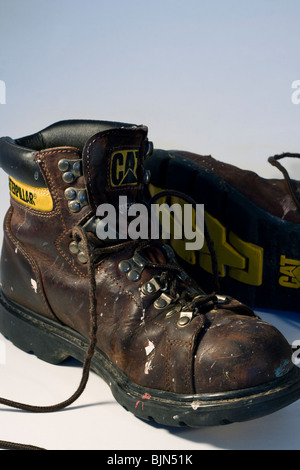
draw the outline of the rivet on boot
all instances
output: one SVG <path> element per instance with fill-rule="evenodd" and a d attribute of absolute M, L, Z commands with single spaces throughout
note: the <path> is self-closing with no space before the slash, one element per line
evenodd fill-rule
<path fill-rule="evenodd" d="M 65 195 L 66 199 L 68 199 L 70 201 L 74 199 L 75 199 L 75 198 L 77 194 L 76 190 L 73 188 L 67 188 L 65 191 Z"/>
<path fill-rule="evenodd" d="M 141 277 L 142 272 L 148 263 L 149 262 L 138 253 L 135 253 L 133 257 L 131 259 L 125 260 L 120 261 L 119 266 L 118 264 L 119 270 L 123 273 L 125 273 L 130 281 L 137 282 Z"/>
<path fill-rule="evenodd" d="M 182 327 L 181 328 L 186 326 L 190 323 L 193 318 L 194 314 L 193 311 L 182 311 L 180 315 L 180 317 L 177 323 L 178 327 Z"/>
<path fill-rule="evenodd" d="M 58 167 L 61 172 L 64 172 L 68 170 L 69 168 L 69 162 L 67 160 L 63 159 L 61 159 L 58 163 Z"/>
<path fill-rule="evenodd" d="M 78 254 L 79 252 L 79 250 L 77 242 L 73 241 L 69 244 L 69 249 L 72 254 Z"/>
<path fill-rule="evenodd" d="M 78 261 L 83 264 L 86 264 L 88 260 L 87 256 L 84 251 L 84 245 L 82 241 L 77 242 L 73 240 L 69 245 L 69 250 L 72 254 L 77 255 Z"/>
<path fill-rule="evenodd" d="M 74 182 L 75 180 L 75 175 L 72 173 L 67 171 L 63 173 L 62 178 L 64 182 L 69 184 L 70 183 Z"/>
<path fill-rule="evenodd" d="M 191 319 L 187 316 L 184 316 L 182 317 L 178 320 L 177 325 L 180 327 L 184 327 L 188 325 L 190 323 Z"/>
<path fill-rule="evenodd" d="M 120 271 L 124 273 L 128 273 L 129 272 L 131 268 L 131 264 L 127 261 L 125 260 L 124 262 L 124 260 L 120 262 L 118 266 Z"/>
<path fill-rule="evenodd" d="M 141 276 L 139 272 L 136 270 L 132 269 L 127 275 L 128 279 L 131 281 L 135 282 L 139 280 Z"/>
<path fill-rule="evenodd" d="M 78 259 L 80 263 L 85 264 L 86 264 L 88 260 L 86 255 L 85 253 L 80 251 L 77 256 Z"/>
<path fill-rule="evenodd" d="M 64 182 L 69 184 L 74 182 L 78 177 L 82 175 L 82 167 L 81 162 L 80 160 L 72 161 L 65 159 L 61 159 L 58 163 L 58 168 L 62 173 L 62 178 Z"/>
<path fill-rule="evenodd" d="M 82 207 L 86 206 L 88 203 L 86 191 L 83 189 L 77 190 L 74 188 L 67 188 L 65 191 L 65 196 L 68 201 L 68 206 L 71 212 L 77 213 L 78 212 L 82 209 Z"/>

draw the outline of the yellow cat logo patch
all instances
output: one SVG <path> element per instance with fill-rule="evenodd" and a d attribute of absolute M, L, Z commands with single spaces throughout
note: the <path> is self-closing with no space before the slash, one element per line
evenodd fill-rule
<path fill-rule="evenodd" d="M 115 152 L 111 155 L 110 168 L 110 183 L 113 188 L 118 188 L 124 186 L 134 186 L 138 185 L 137 169 L 138 165 L 138 159 L 139 151 L 134 149 L 135 150 L 119 150 Z"/>
<path fill-rule="evenodd" d="M 280 262 L 280 273 L 281 275 L 279 279 L 279 284 L 284 287 L 286 287 L 298 289 L 300 286 L 300 260 L 288 259 L 285 255 L 281 255 Z"/>

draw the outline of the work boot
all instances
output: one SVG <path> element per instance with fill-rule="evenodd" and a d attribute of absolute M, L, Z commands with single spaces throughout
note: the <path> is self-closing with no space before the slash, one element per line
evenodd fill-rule
<path fill-rule="evenodd" d="M 176 190 L 184 193 L 205 206 L 205 217 L 208 229 L 213 240 L 218 262 L 218 273 L 221 289 L 253 308 L 271 309 L 300 312 L 300 252 L 299 247 L 300 225 L 300 182 L 291 180 L 279 161 L 283 157 L 288 156 L 295 157 L 300 155 L 284 154 L 270 158 L 270 163 L 278 167 L 286 178 L 272 179 L 264 179 L 254 172 L 238 168 L 230 164 L 218 161 L 210 156 L 204 156 L 184 151 L 155 150 L 147 160 L 145 165 L 151 172 L 150 195 L 156 194 L 166 189 Z M 210 252 L 206 243 L 201 249 L 187 252 L 184 248 L 185 241 L 173 240 L 171 243 L 188 273 L 197 279 L 203 288 L 209 291 L 214 282 Z M 172 198 L 172 202 L 178 202 L 178 198 Z"/>
<path fill-rule="evenodd" d="M 4 238 L 1 263 L 0 331 L 21 349 L 32 352 L 41 359 L 58 364 L 70 356 L 84 363 L 83 383 L 90 367 L 106 381 L 117 401 L 126 409 L 143 419 L 174 426 L 187 425 L 191 426 L 216 425 L 257 418 L 279 409 L 298 399 L 300 394 L 299 369 L 293 365 L 290 346 L 278 330 L 256 316 L 250 308 L 231 297 L 213 292 L 206 293 L 189 277 L 178 263 L 171 247 L 156 239 L 133 238 L 125 234 L 120 222 L 114 227 L 115 237 L 99 237 L 100 230 L 110 232 L 111 226 L 100 214 L 99 208 L 127 211 L 137 202 L 143 205 L 145 184 L 149 184 L 149 172 L 144 169 L 144 157 L 151 151 L 146 127 L 126 124 L 88 121 L 65 121 L 53 125 L 37 134 L 15 140 L 3 137 L 0 141 L 0 164 L 9 176 L 11 204 L 4 221 Z M 24 407 L 33 411 L 54 411 L 51 407 L 38 408 Z M 19 406 L 2 398 L 1 403 Z M 68 405 L 74 398 L 61 404 Z"/>

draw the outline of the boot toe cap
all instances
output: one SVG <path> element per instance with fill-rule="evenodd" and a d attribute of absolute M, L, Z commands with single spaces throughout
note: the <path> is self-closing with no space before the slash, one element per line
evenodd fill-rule
<path fill-rule="evenodd" d="M 196 351 L 194 369 L 195 387 L 196 393 L 215 393 L 248 388 L 267 383 L 284 375 L 290 371 L 293 366 L 291 348 L 280 332 L 274 327 L 256 317 L 225 315 L 220 312 L 212 317 Z"/>

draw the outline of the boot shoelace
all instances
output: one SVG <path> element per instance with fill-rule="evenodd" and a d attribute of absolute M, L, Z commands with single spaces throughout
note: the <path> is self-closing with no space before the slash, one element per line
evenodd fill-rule
<path fill-rule="evenodd" d="M 82 227 L 78 226 L 73 229 L 73 237 L 79 239 L 83 244 L 84 250 L 87 255 L 87 261 L 89 284 L 89 305 L 90 333 L 89 344 L 83 364 L 81 380 L 75 392 L 67 399 L 59 403 L 48 406 L 41 406 L 31 405 L 14 401 L 0 397 L 0 404 L 29 412 L 40 413 L 47 413 L 60 411 L 74 403 L 82 394 L 87 384 L 91 368 L 91 364 L 97 342 L 98 321 L 97 312 L 96 283 L 95 266 L 100 257 L 119 251 L 123 249 L 136 246 L 138 252 L 143 249 L 150 246 L 154 242 L 151 240 L 129 240 L 116 245 L 97 247 L 91 250 L 90 241 L 86 232 Z M 211 239 L 205 223 L 204 224 L 204 234 L 211 255 L 214 281 L 216 289 L 214 293 L 205 296 L 198 287 L 198 295 L 194 296 L 190 293 L 189 298 L 184 300 L 182 306 L 186 309 L 194 309 L 195 313 L 198 313 L 198 306 L 201 311 L 203 306 L 206 310 L 211 310 L 219 301 L 217 294 L 219 287 L 217 261 L 212 239 Z M 178 294 L 176 297 L 176 292 L 179 279 L 174 275 L 179 274 L 183 271 L 178 265 L 165 263 L 152 263 L 148 262 L 147 267 L 164 271 L 160 274 L 160 281 L 171 294 L 175 302 L 178 301 Z M 47 450 L 40 447 L 24 444 L 0 440 L 0 448 L 8 450 Z M 159 198 L 166 196 L 172 196 L 184 198 L 195 207 L 196 203 L 192 198 L 179 192 L 171 190 L 166 190 L 152 197 L 150 202 L 153 202 Z M 179 280 L 189 289 L 191 285 L 190 281 Z M 163 242 L 160 243 L 156 241 L 157 245 L 163 245 Z M 193 292 L 197 292 L 196 288 Z M 173 273 L 173 276 L 168 273 Z"/>
<path fill-rule="evenodd" d="M 300 200 L 298 195 L 297 194 L 296 188 L 294 183 L 291 179 L 287 170 L 278 161 L 284 158 L 300 158 L 300 154 L 294 153 L 284 153 L 282 154 L 273 156 L 268 158 L 269 163 L 279 169 L 283 175 L 288 187 L 289 192 L 298 210 L 300 210 Z"/>

